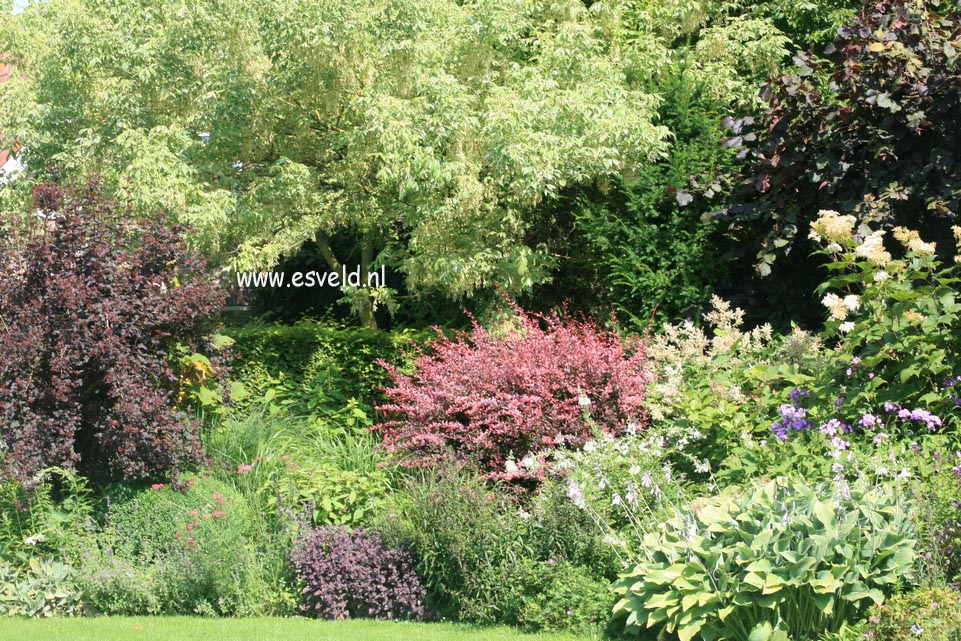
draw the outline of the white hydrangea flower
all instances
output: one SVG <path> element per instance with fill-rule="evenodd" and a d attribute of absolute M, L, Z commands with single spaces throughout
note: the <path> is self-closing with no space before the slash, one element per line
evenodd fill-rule
<path fill-rule="evenodd" d="M 860 307 L 860 301 L 858 296 L 851 294 L 853 295 L 848 295 L 843 298 L 843 302 L 845 306 L 852 312 L 857 311 Z"/>

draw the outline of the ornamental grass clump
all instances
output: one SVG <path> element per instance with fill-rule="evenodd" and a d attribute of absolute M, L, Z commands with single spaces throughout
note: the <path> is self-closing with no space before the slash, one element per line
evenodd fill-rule
<path fill-rule="evenodd" d="M 416 571 L 416 562 L 406 547 L 387 547 L 378 532 L 360 529 L 350 531 L 341 526 L 323 526 L 307 531 L 297 543 L 292 558 L 298 579 L 303 585 L 301 610 L 308 616 L 328 619 L 367 618 L 409 620 L 424 620 L 427 616 L 426 591 Z"/>
<path fill-rule="evenodd" d="M 615 584 L 615 591 L 623 597 L 615 607 L 615 614 L 625 618 L 628 631 L 655 628 L 688 641 L 696 636 L 707 641 L 730 639 L 765 641 L 781 630 L 793 639 L 814 639 L 824 632 L 838 632 L 844 624 L 856 621 L 869 605 L 883 603 L 887 595 L 912 578 L 916 541 L 907 512 L 896 488 L 882 485 L 868 490 L 847 487 L 843 492 L 830 485 L 812 485 L 782 477 L 736 495 L 730 493 L 695 503 L 642 538 L 641 562 Z"/>
<path fill-rule="evenodd" d="M 643 404 L 651 377 L 643 342 L 638 340 L 626 345 L 616 333 L 604 332 L 594 322 L 573 320 L 561 315 L 535 315 L 516 308 L 515 328 L 503 336 L 494 335 L 475 321 L 472 332 L 451 338 L 442 337 L 432 345 L 432 351 L 418 358 L 413 375 L 382 362 L 392 377 L 392 385 L 385 390 L 389 401 L 380 407 L 390 418 L 379 425 L 387 450 L 400 454 L 405 464 L 414 467 L 427 466 L 445 459 L 476 465 L 492 479 L 543 480 L 545 455 L 554 448 L 579 449 L 598 431 L 618 433 L 640 429 L 648 423 Z"/>

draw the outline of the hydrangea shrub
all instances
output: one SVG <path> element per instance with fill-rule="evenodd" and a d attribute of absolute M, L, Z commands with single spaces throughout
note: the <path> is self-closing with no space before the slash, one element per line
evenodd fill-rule
<path fill-rule="evenodd" d="M 406 547 L 387 547 L 376 531 L 357 529 L 352 532 L 341 526 L 323 526 L 307 531 L 297 543 L 292 557 L 298 580 L 303 583 L 301 610 L 309 616 L 336 620 L 368 617 L 381 619 L 422 620 L 426 618 L 426 590 L 416 572 L 416 562 Z"/>
<path fill-rule="evenodd" d="M 378 426 L 388 450 L 406 455 L 405 464 L 412 466 L 428 465 L 449 457 L 478 466 L 494 479 L 542 479 L 544 454 L 554 448 L 580 449 L 596 430 L 614 434 L 641 428 L 648 422 L 643 404 L 651 377 L 643 341 L 625 345 L 617 334 L 606 332 L 590 321 L 573 320 L 563 315 L 535 315 L 516 309 L 515 327 L 503 336 L 495 335 L 475 321 L 471 333 L 441 338 L 433 344 L 431 354 L 424 354 L 416 361 L 414 374 L 407 374 L 384 362 L 393 384 L 385 390 L 389 401 L 379 407 L 389 418 Z"/>

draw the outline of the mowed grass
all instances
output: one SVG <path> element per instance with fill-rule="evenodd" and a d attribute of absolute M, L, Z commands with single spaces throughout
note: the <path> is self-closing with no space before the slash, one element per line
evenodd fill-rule
<path fill-rule="evenodd" d="M 524 634 L 508 627 L 486 628 L 444 623 L 423 624 L 361 620 L 337 622 L 293 618 L 225 619 L 182 617 L 91 617 L 87 618 L 16 619 L 0 618 L 0 640 L 7 641 L 549 641 L 586 641 L 587 638 L 555 634 Z"/>

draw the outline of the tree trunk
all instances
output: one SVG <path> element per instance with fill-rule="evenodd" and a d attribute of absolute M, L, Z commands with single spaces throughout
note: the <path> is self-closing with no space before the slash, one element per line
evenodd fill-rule
<path fill-rule="evenodd" d="M 360 269 L 362 290 L 357 293 L 359 297 L 357 303 L 359 319 L 361 326 L 374 330 L 378 329 L 374 312 L 373 299 L 363 288 L 367 285 L 370 266 L 373 260 L 373 234 L 365 233 L 363 242 Z M 315 241 L 321 254 L 333 272 L 340 272 L 343 267 L 332 251 L 328 237 L 324 232 L 318 231 L 315 235 Z"/>
<path fill-rule="evenodd" d="M 374 314 L 374 301 L 367 289 L 363 289 L 360 293 L 361 297 L 358 302 L 361 325 L 369 329 L 376 330 L 378 329 L 376 318 Z M 369 272 L 370 266 L 373 261 L 373 254 L 374 250 L 373 241 L 373 235 L 368 231 L 364 236 L 361 257 L 360 271 L 361 275 L 361 287 L 365 288 L 368 284 Z"/>

